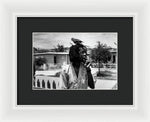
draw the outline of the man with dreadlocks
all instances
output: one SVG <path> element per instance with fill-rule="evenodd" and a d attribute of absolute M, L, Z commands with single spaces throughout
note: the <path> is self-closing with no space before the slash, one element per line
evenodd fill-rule
<path fill-rule="evenodd" d="M 61 81 L 60 84 L 61 89 L 87 89 L 88 87 L 88 86 L 92 89 L 94 89 L 94 83 L 90 68 L 88 67 L 86 62 L 87 58 L 87 48 L 83 45 L 81 40 L 73 38 L 71 38 L 75 45 L 73 45 L 70 47 L 69 56 L 70 60 L 70 64 L 68 68 L 63 70 L 60 76 Z"/>

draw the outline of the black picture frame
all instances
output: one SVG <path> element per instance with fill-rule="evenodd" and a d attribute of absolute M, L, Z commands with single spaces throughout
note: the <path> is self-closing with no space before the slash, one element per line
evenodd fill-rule
<path fill-rule="evenodd" d="M 17 105 L 133 105 L 133 21 L 134 17 L 17 17 Z M 118 90 L 32 90 L 32 32 L 118 32 Z"/>

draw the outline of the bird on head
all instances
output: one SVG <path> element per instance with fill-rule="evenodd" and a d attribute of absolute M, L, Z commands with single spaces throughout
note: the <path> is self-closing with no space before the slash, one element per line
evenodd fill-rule
<path fill-rule="evenodd" d="M 80 39 L 72 38 L 71 39 L 74 43 L 74 44 L 78 45 L 82 45 L 82 41 Z"/>

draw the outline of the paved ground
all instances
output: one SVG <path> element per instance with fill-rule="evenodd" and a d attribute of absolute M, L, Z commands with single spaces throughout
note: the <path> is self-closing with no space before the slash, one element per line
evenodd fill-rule
<path fill-rule="evenodd" d="M 116 78 L 112 78 L 114 79 L 104 77 L 102 78 L 97 78 L 96 76 L 95 80 L 96 79 L 95 89 L 108 90 L 113 90 L 111 89 L 116 90 L 117 88 L 117 80 L 113 80 L 116 79 L 117 79 L 117 70 L 115 69 L 102 68 L 99 70 L 104 71 L 110 71 L 114 74 L 111 75 Z M 91 69 L 92 74 L 96 75 L 95 74 L 98 70 L 98 68 L 91 68 Z"/>
<path fill-rule="evenodd" d="M 117 88 L 117 80 L 106 80 L 98 79 L 95 85 L 95 89 L 108 90 L 113 90 L 111 89 L 116 90 Z"/>
<path fill-rule="evenodd" d="M 117 73 L 117 70 L 116 69 L 106 68 L 100 68 L 100 71 L 110 71 L 114 73 Z M 94 74 L 98 71 L 98 68 L 91 68 L 91 73 Z"/>

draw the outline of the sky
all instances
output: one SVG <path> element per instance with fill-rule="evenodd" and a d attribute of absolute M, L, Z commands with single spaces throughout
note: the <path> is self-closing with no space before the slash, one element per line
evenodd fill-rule
<path fill-rule="evenodd" d="M 82 40 L 84 45 L 89 46 L 87 47 L 94 48 L 96 46 L 98 41 L 99 41 L 104 44 L 108 44 L 107 45 L 112 47 L 113 48 L 117 48 L 117 45 L 116 45 L 118 42 L 117 36 L 118 36 L 117 32 L 102 32 L 94 33 L 96 32 L 84 33 L 75 33 L 69 32 L 71 33 L 53 32 L 33 32 L 32 35 L 33 43 L 33 47 L 37 48 L 48 49 L 52 49 L 58 45 L 58 44 L 63 45 L 65 46 L 63 47 L 69 47 L 71 46 L 71 42 L 73 45 L 73 42 L 71 40 L 71 38 L 76 38 Z"/>

